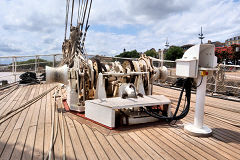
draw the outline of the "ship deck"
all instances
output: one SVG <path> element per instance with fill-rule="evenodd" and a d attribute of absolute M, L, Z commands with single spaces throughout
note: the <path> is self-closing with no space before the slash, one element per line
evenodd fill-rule
<path fill-rule="evenodd" d="M 124 127 L 114 130 L 109 130 L 68 112 L 63 113 L 63 117 L 59 116 L 59 122 L 57 136 L 54 144 L 53 159 L 61 159 L 65 152 L 66 159 L 125 159 L 178 159 L 236 159 L 240 159 L 240 103 L 210 97 L 206 97 L 205 115 L 204 123 L 213 129 L 213 136 L 206 138 L 201 138 L 190 136 L 183 131 L 183 123 L 193 122 L 194 107 L 196 96 L 192 93 L 191 105 L 191 109 L 188 115 L 183 119 L 175 124 L 169 124 L 162 122 L 153 123 Z M 12 91 L 8 89 L 9 94 L 5 97 L 3 93 L 0 96 L 0 115 L 2 118 L 0 126 L 0 159 L 13 160 L 21 159 L 25 160 L 36 159 L 44 159 L 48 154 L 50 146 L 52 125 L 53 120 L 54 102 L 52 97 L 54 89 L 44 96 L 39 98 L 37 102 L 30 105 L 23 110 L 16 110 L 20 107 L 27 106 L 27 102 L 55 86 L 57 84 L 42 84 L 38 85 L 21 86 Z M 161 94 L 170 98 L 172 102 L 172 107 L 176 106 L 179 91 L 171 89 L 154 86 L 154 94 Z M 10 113 L 8 117 L 5 117 L 6 113 Z M 11 111 L 19 111 L 17 112 L 9 112 Z"/>

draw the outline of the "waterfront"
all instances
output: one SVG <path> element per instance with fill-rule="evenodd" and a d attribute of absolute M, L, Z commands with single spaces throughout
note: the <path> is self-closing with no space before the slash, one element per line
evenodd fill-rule
<path fill-rule="evenodd" d="M 0 81 L 5 80 L 9 81 L 7 82 L 9 83 L 13 83 L 15 80 L 15 76 L 11 73 L 13 72 L 0 72 Z M 24 72 L 17 72 L 16 78 L 17 82 L 19 80 L 19 76 Z"/>

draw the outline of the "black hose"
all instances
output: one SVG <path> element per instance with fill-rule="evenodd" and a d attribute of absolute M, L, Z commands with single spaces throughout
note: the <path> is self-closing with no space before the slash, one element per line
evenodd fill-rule
<path fill-rule="evenodd" d="M 154 112 L 151 112 L 151 110 L 147 108 L 148 109 L 143 108 L 143 109 L 147 114 L 151 116 L 159 119 L 162 120 L 170 121 L 170 122 L 174 120 L 179 120 L 185 117 L 188 113 L 190 108 L 191 92 L 192 84 L 192 79 L 190 78 L 188 78 L 184 80 L 183 87 L 180 94 L 177 106 L 175 111 L 172 117 L 169 117 L 158 114 Z M 184 91 L 184 89 L 186 94 L 185 95 L 187 103 L 182 112 L 180 115 L 177 115 L 181 102 L 182 96 Z"/>
<path fill-rule="evenodd" d="M 199 84 L 195 87 L 198 88 L 200 86 L 201 86 L 203 78 L 203 76 L 201 76 L 201 79 L 200 84 Z"/>

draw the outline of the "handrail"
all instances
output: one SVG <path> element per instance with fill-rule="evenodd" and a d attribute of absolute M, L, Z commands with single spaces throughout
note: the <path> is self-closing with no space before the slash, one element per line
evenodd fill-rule
<path fill-rule="evenodd" d="M 16 83 L 17 79 L 17 76 L 23 73 L 17 72 L 17 68 L 21 66 L 36 66 L 33 68 L 33 72 L 37 73 L 43 71 L 41 70 L 45 70 L 41 68 L 40 70 L 39 65 L 42 64 L 48 64 L 50 62 L 53 66 L 54 68 L 57 63 L 56 58 L 56 56 L 63 56 L 63 54 L 57 53 L 53 54 L 46 54 L 30 55 L 8 56 L 0 56 L 0 59 L 9 59 L 13 62 L 11 63 L 6 65 L 0 66 L 0 70 L 3 71 L 7 71 L 10 69 L 11 74 L 0 76 L 0 78 L 8 77 L 12 77 L 13 76 L 15 80 Z M 25 57 L 31 57 L 28 59 L 35 59 L 35 62 L 31 62 L 23 64 L 19 64 L 19 59 L 23 58 L 27 58 Z M 48 59 L 48 62 L 43 62 L 39 61 L 40 58 L 45 56 L 52 57 L 54 58 L 49 61 Z M 7 68 L 8 70 L 6 70 Z M 23 68 L 22 70 L 24 70 Z"/>
<path fill-rule="evenodd" d="M 240 68 L 240 65 L 230 65 L 220 64 L 220 66 L 231 67 L 233 67 Z"/>
<path fill-rule="evenodd" d="M 46 54 L 32 55 L 27 55 L 13 56 L 0 56 L 0 58 L 16 58 L 29 57 L 33 57 L 46 56 L 54 56 L 63 55 L 59 53 L 55 53 L 57 54 Z"/>
<path fill-rule="evenodd" d="M 13 74 L 6 75 L 4 76 L 0 76 L 0 78 L 9 77 L 10 76 L 21 75 L 23 73 L 15 73 Z M 1 73 L 1 72 L 0 71 L 0 73 Z"/>

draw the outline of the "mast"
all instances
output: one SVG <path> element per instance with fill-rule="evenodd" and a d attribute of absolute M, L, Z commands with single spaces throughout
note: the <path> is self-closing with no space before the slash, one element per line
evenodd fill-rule
<path fill-rule="evenodd" d="M 203 37 L 202 29 L 202 25 L 201 27 L 201 33 L 197 35 L 199 35 L 198 39 L 199 38 L 201 40 L 201 44 L 203 44 L 202 40 L 206 37 Z"/>
<path fill-rule="evenodd" d="M 170 48 L 169 47 L 168 37 L 167 37 L 165 45 L 166 49 Z"/>

